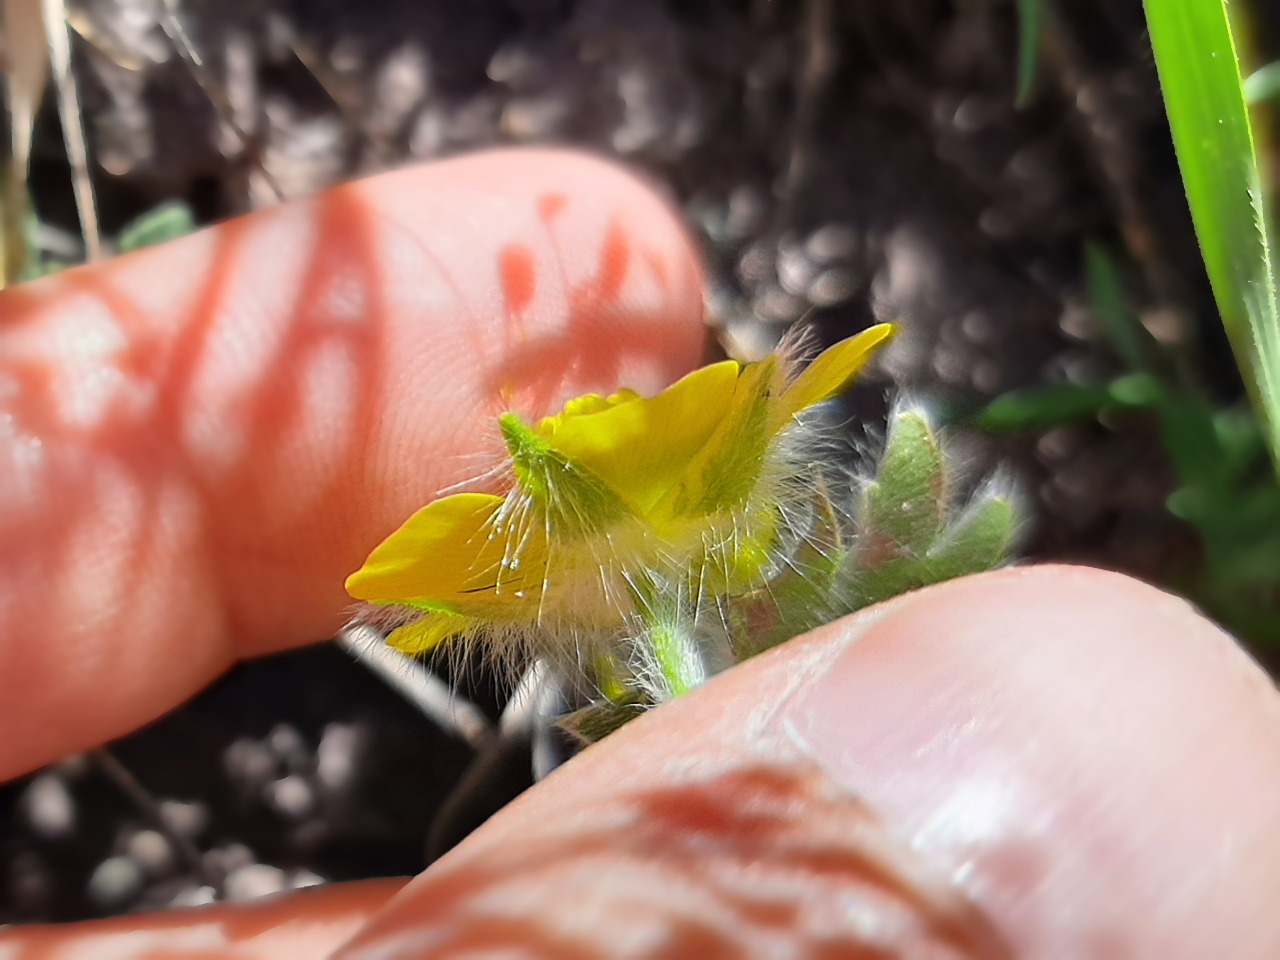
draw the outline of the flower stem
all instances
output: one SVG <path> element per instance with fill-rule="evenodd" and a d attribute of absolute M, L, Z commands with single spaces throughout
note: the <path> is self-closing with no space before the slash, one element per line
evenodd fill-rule
<path fill-rule="evenodd" d="M 705 681 L 707 672 L 701 648 L 696 639 L 678 623 L 657 623 L 649 625 L 647 632 L 654 660 L 663 681 L 667 698 L 672 698 L 686 693 Z"/>
<path fill-rule="evenodd" d="M 640 662 L 637 679 L 657 704 L 686 693 L 704 682 L 709 672 L 705 652 L 682 612 L 679 591 L 667 589 L 645 578 L 631 581 L 640 628 L 636 641 L 636 653 Z"/>

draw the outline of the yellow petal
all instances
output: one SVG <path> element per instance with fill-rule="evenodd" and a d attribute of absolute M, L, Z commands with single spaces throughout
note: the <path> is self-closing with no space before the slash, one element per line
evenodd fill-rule
<path fill-rule="evenodd" d="M 628 388 L 624 388 L 607 397 L 592 393 L 578 397 L 567 402 L 561 414 L 576 416 L 600 412 L 615 406 L 638 399 L 640 395 L 635 391 Z"/>
<path fill-rule="evenodd" d="M 698 517 L 734 508 L 742 503 L 758 483 L 772 434 L 770 430 L 770 403 L 772 395 L 782 387 L 781 365 L 777 355 L 769 355 L 759 362 L 747 365 L 738 377 L 730 405 L 720 416 L 713 433 L 684 465 L 679 483 L 655 510 L 655 521 L 661 523 L 663 519 Z"/>
<path fill-rule="evenodd" d="M 724 420 L 734 402 L 735 388 L 741 368 L 736 361 L 727 361 L 700 368 L 652 398 L 635 397 L 594 413 L 575 415 L 567 413 L 545 418 L 534 430 L 568 461 L 583 467 L 602 480 L 638 513 L 644 514 L 679 481 L 693 459 Z"/>
<path fill-rule="evenodd" d="M 408 655 L 419 655 L 429 653 L 450 637 L 470 631 L 479 626 L 479 622 L 472 618 L 444 613 L 430 613 L 420 620 L 395 629 L 387 638 L 388 645 Z"/>
<path fill-rule="evenodd" d="M 545 532 L 542 523 L 528 516 L 522 524 L 502 515 L 503 498 L 487 494 L 463 493 L 437 500 L 418 511 L 370 554 L 363 567 L 347 579 L 346 588 L 354 598 L 377 603 L 401 604 L 443 613 L 513 619 L 518 612 L 537 606 L 546 570 Z"/>
<path fill-rule="evenodd" d="M 842 392 L 879 347 L 895 332 L 892 324 L 878 324 L 853 337 L 836 344 L 817 357 L 797 378 L 783 394 L 775 409 L 774 430 L 781 429 L 795 415 L 808 408 L 833 397 Z"/>

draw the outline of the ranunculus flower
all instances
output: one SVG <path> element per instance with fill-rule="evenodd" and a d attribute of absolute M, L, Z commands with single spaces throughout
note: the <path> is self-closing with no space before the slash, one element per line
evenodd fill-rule
<path fill-rule="evenodd" d="M 357 600 L 403 609 L 413 617 L 389 636 L 390 644 L 411 654 L 430 650 L 451 635 L 484 632 L 496 643 L 535 635 L 537 651 L 593 655 L 644 630 L 659 645 L 726 598 L 763 585 L 786 557 L 790 508 L 811 509 L 818 479 L 802 413 L 843 391 L 879 345 L 891 335 L 891 326 L 879 325 L 830 348 L 798 372 L 776 353 L 750 365 L 728 360 L 699 369 L 652 398 L 625 389 L 610 396 L 588 395 L 570 401 L 561 412 L 530 425 L 511 412 L 498 420 L 511 458 L 510 488 L 505 494 L 461 493 L 441 498 L 420 509 L 371 553 L 363 567 L 347 580 L 347 589 Z"/>

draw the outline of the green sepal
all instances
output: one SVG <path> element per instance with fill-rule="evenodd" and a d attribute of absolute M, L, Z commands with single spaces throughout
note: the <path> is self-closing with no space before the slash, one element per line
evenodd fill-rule
<path fill-rule="evenodd" d="M 937 538 L 944 521 L 948 492 L 941 446 L 925 416 L 917 410 L 902 410 L 892 417 L 886 444 L 876 477 L 865 492 L 861 534 L 865 547 L 878 556 L 923 555 Z"/>
<path fill-rule="evenodd" d="M 844 573 L 843 593 L 845 609 L 859 609 L 926 585 L 995 568 L 1009 558 L 1017 528 L 1017 512 L 1011 498 L 990 487 L 957 513 L 950 501 L 949 465 L 940 439 L 921 411 L 908 409 L 895 413 L 879 470 L 864 497 L 863 523 L 858 532 L 857 546 Z"/>
<path fill-rule="evenodd" d="M 549 528 L 566 539 L 582 539 L 603 534 L 632 513 L 624 501 L 600 478 L 589 469 L 572 461 L 553 447 L 514 413 L 500 415 L 499 424 L 512 460 L 517 481 L 543 508 L 549 520 Z"/>
<path fill-rule="evenodd" d="M 944 534 L 927 558 L 930 583 L 995 569 L 1008 559 L 1017 532 L 1018 516 L 1015 504 L 1007 495 L 991 493 L 981 496 L 970 505 Z"/>
<path fill-rule="evenodd" d="M 841 573 L 849 562 L 849 547 L 841 534 L 841 520 L 830 498 L 824 493 L 816 505 L 813 521 L 779 573 L 766 584 L 743 594 L 731 596 L 726 605 L 734 651 L 739 659 L 746 659 L 834 619 L 846 610 L 842 602 Z"/>

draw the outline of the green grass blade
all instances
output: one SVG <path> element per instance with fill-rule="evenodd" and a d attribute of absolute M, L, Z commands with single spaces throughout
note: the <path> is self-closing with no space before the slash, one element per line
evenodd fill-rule
<path fill-rule="evenodd" d="M 1145 0 L 1148 24 L 1170 124 L 1196 232 L 1221 317 L 1246 384 L 1268 427 L 1268 440 L 1274 458 L 1280 463 L 1280 314 L 1277 309 L 1275 278 L 1263 204 L 1260 178 L 1238 62 L 1224 0 Z"/>
<path fill-rule="evenodd" d="M 1046 18 L 1045 0 L 1017 0 L 1019 35 L 1016 96 L 1016 105 L 1021 108 L 1029 103 L 1034 90 L 1037 73 L 1040 42 Z"/>

